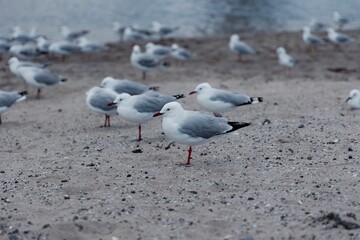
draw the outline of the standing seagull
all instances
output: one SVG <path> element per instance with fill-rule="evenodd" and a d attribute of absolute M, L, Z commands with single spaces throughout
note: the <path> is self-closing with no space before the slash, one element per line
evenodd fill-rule
<path fill-rule="evenodd" d="M 352 109 L 360 109 L 360 91 L 356 89 L 353 89 L 350 93 L 348 99 L 347 97 L 346 101 Z"/>
<path fill-rule="evenodd" d="M 349 23 L 349 19 L 343 17 L 338 13 L 340 12 L 334 11 L 333 14 L 333 19 L 336 25 L 337 25 L 337 29 L 340 30 L 344 27 L 343 26 Z"/>
<path fill-rule="evenodd" d="M 107 77 L 102 80 L 100 86 L 105 88 L 109 88 L 116 92 L 117 94 L 126 93 L 130 94 L 131 95 L 139 95 L 147 92 L 152 91 L 158 90 L 158 87 L 149 87 L 137 82 L 125 79 L 119 80 L 121 79 L 115 79 L 112 77 Z"/>
<path fill-rule="evenodd" d="M 65 56 L 68 55 L 75 53 L 80 52 L 80 47 L 73 43 L 66 41 L 61 41 L 57 42 L 54 42 L 49 45 L 49 49 L 48 50 L 50 54 L 59 55 L 61 56 L 63 62 L 65 60 Z"/>
<path fill-rule="evenodd" d="M 19 92 L 11 92 L 1 91 L 0 89 L 0 124 L 2 123 L 1 116 L 1 114 L 9 110 L 12 105 L 17 102 L 19 102 L 26 99 L 26 97 L 27 91 Z"/>
<path fill-rule="evenodd" d="M 278 47 L 276 50 L 278 56 L 278 60 L 280 65 L 289 68 L 291 68 L 295 66 L 295 61 L 290 55 L 286 53 L 286 50 L 282 47 Z"/>
<path fill-rule="evenodd" d="M 173 32 L 177 31 L 180 27 L 174 27 L 164 26 L 160 23 L 158 21 L 154 21 L 153 23 L 152 21 L 152 29 L 155 33 L 159 35 L 160 39 L 163 40 L 165 36 L 166 36 L 173 33 Z"/>
<path fill-rule="evenodd" d="M 152 55 L 147 53 L 143 53 L 140 51 L 140 47 L 137 45 L 133 46 L 133 47 L 130 59 L 133 66 L 143 71 L 142 79 L 145 80 L 146 78 L 146 72 L 161 66 L 167 66 L 169 65 L 156 57 Z"/>
<path fill-rule="evenodd" d="M 167 57 L 171 53 L 171 49 L 170 47 L 158 44 L 155 44 L 151 42 L 150 42 L 145 45 L 146 53 L 147 53 L 151 54 L 160 59 L 163 59 Z"/>
<path fill-rule="evenodd" d="M 80 47 L 82 52 L 87 53 L 96 53 L 100 52 L 104 50 L 106 50 L 106 48 L 105 44 L 88 40 L 86 37 L 83 37 L 79 38 L 79 47 Z"/>
<path fill-rule="evenodd" d="M 66 41 L 74 41 L 81 37 L 82 37 L 88 34 L 89 32 L 88 30 L 72 31 L 66 26 L 62 26 L 61 29 L 61 33 Z"/>
<path fill-rule="evenodd" d="M 336 32 L 333 28 L 329 28 L 327 29 L 328 35 L 328 37 L 331 42 L 337 45 L 344 44 L 352 41 L 354 40 L 347 35 L 342 33 L 340 33 Z"/>
<path fill-rule="evenodd" d="M 126 120 L 132 122 L 139 124 L 138 131 L 138 141 L 142 141 L 141 130 L 141 125 L 149 121 L 153 116 L 156 112 L 160 111 L 163 106 L 167 103 L 171 102 L 184 97 L 184 95 L 182 94 L 171 96 L 162 95 L 158 94 L 155 95 L 149 94 L 136 95 L 132 96 L 126 93 L 122 93 L 115 99 L 111 105 L 117 105 L 117 111 L 120 116 Z"/>
<path fill-rule="evenodd" d="M 219 118 L 198 112 L 184 110 L 180 104 L 176 102 L 172 102 L 164 105 L 160 112 L 155 113 L 153 117 L 164 115 L 162 126 L 165 135 L 173 141 L 189 146 L 187 161 L 185 165 L 189 167 L 190 163 L 192 150 L 192 146 L 201 144 L 207 142 L 212 137 L 222 135 L 250 125 L 250 123 L 240 122 L 229 122 L 224 118 Z"/>
<path fill-rule="evenodd" d="M 106 115 L 105 116 L 105 120 L 104 127 L 110 127 L 110 116 L 118 114 L 117 113 L 117 111 L 116 106 L 112 105 L 113 106 L 109 106 L 109 102 L 110 103 L 114 101 L 118 95 L 117 93 L 110 89 L 96 86 L 92 88 L 86 93 L 86 103 L 89 108 L 94 111 L 98 113 Z"/>
<path fill-rule="evenodd" d="M 186 60 L 190 60 L 192 57 L 192 53 L 188 50 L 182 47 L 181 47 L 177 44 L 172 44 L 171 48 L 171 52 L 170 55 L 174 58 L 185 61 Z"/>
<path fill-rule="evenodd" d="M 239 62 L 242 61 L 242 55 L 252 55 L 256 54 L 256 51 L 246 43 L 240 40 L 239 35 L 237 34 L 233 34 L 230 39 L 229 44 L 229 46 L 230 50 L 238 55 L 238 60 Z"/>
<path fill-rule="evenodd" d="M 44 88 L 61 83 L 65 82 L 67 80 L 55 74 L 50 72 L 48 69 L 44 69 L 36 67 L 29 67 L 23 66 L 25 67 L 18 67 L 17 71 L 18 70 L 20 77 L 24 79 L 26 83 L 36 87 L 38 89 L 37 92 L 36 98 L 40 98 L 41 89 Z"/>
<path fill-rule="evenodd" d="M 302 37 L 305 44 L 310 45 L 319 45 L 324 43 L 323 39 L 311 33 L 311 31 L 310 27 L 305 26 L 303 29 L 303 32 Z"/>
<path fill-rule="evenodd" d="M 213 112 L 215 117 L 222 117 L 222 113 L 229 112 L 240 106 L 258 103 L 263 101 L 263 97 L 250 97 L 244 94 L 234 93 L 229 91 L 212 88 L 209 83 L 202 83 L 196 86 L 195 91 L 193 91 L 188 94 L 193 94 L 197 93 L 197 101 L 202 107 L 208 111 Z"/>

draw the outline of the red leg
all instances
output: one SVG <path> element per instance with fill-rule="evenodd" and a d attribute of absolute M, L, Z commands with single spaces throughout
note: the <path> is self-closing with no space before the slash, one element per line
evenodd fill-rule
<path fill-rule="evenodd" d="M 241 54 L 238 54 L 238 62 L 242 62 L 242 58 Z"/>
<path fill-rule="evenodd" d="M 140 142 L 142 140 L 141 135 L 141 124 L 139 124 L 138 131 L 138 142 Z"/>
<path fill-rule="evenodd" d="M 143 71 L 142 74 L 142 80 L 145 80 L 146 78 L 146 71 Z"/>
<path fill-rule="evenodd" d="M 192 151 L 192 147 L 190 146 L 188 150 L 188 157 L 187 161 L 185 165 L 188 166 L 190 165 L 191 155 Z"/>
<path fill-rule="evenodd" d="M 110 127 L 110 116 L 106 115 L 105 116 L 105 120 L 104 127 Z"/>

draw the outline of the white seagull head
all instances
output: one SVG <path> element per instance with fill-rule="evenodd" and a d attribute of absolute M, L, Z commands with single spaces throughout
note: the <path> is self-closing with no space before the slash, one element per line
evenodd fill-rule
<path fill-rule="evenodd" d="M 240 40 L 240 38 L 238 34 L 234 34 L 232 35 L 231 36 L 230 40 L 231 42 L 238 41 Z"/>
<path fill-rule="evenodd" d="M 278 55 L 282 55 L 286 54 L 286 50 L 282 47 L 278 47 L 276 50 L 276 51 Z"/>
<path fill-rule="evenodd" d="M 124 102 L 124 100 L 126 100 L 130 98 L 131 96 L 130 94 L 126 93 L 122 93 L 118 95 L 113 102 L 114 103 L 118 105 L 118 106 Z"/>
<path fill-rule="evenodd" d="M 165 104 L 160 111 L 158 115 L 164 115 L 166 117 L 172 117 L 178 115 L 179 113 L 180 115 L 183 110 L 182 106 L 177 102 L 172 102 Z"/>
<path fill-rule="evenodd" d="M 211 85 L 210 84 L 205 82 L 206 83 L 202 83 L 196 86 L 195 90 L 189 93 L 192 94 L 196 93 L 200 94 L 207 90 L 207 89 L 211 89 Z"/>

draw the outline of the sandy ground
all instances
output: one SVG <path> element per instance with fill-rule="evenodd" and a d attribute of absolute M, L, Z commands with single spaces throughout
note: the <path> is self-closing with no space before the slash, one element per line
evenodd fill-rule
<path fill-rule="evenodd" d="M 351 111 L 344 102 L 352 88 L 360 88 L 360 42 L 355 42 L 338 50 L 329 44 L 310 51 L 303 44 L 299 33 L 281 33 L 271 34 L 260 33 L 256 34 L 243 34 L 243 38 L 260 51 L 260 55 L 248 57 L 240 64 L 227 48 L 228 39 L 189 39 L 176 41 L 190 48 L 196 55 L 195 59 L 182 65 L 172 61 L 171 68 L 150 72 L 146 81 L 140 81 L 141 73 L 129 64 L 130 47 L 122 44 L 113 44 L 109 51 L 89 58 L 84 55 L 71 56 L 66 61 L 38 59 L 52 63 L 51 69 L 69 79 L 67 83 L 46 89 L 40 100 L 35 100 L 35 89 L 29 88 L 30 96 L 3 115 L 3 123 L 0 127 L 1 145 L 0 170 L 1 190 L 0 239 L 87 239 L 247 239 L 360 239 L 360 230 L 346 230 L 337 219 L 331 220 L 329 213 L 338 214 L 342 220 L 360 224 L 359 160 L 359 111 Z M 129 78 L 150 85 L 159 85 L 162 93 L 174 94 L 191 92 L 198 83 L 207 81 L 216 87 L 263 97 L 264 103 L 243 107 L 225 115 L 230 120 L 252 122 L 251 126 L 229 135 L 214 139 L 206 144 L 194 147 L 191 167 L 184 166 L 187 155 L 187 146 L 171 144 L 161 131 L 161 118 L 154 119 L 143 126 L 143 143 L 136 143 L 137 126 L 116 116 L 112 118 L 110 129 L 101 127 L 105 118 L 90 111 L 85 104 L 85 92 L 108 75 L 118 78 Z M 274 49 L 281 44 L 300 62 L 291 72 L 285 72 L 278 64 Z M 1 75 L 1 89 L 25 90 L 23 82 L 2 70 Z M 194 96 L 187 96 L 181 103 L 186 109 L 201 110 Z M 360 31 L 347 32 L 360 39 Z"/>

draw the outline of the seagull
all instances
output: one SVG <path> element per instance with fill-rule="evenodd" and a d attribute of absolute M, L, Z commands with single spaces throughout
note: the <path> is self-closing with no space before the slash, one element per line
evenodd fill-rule
<path fill-rule="evenodd" d="M 79 38 L 84 36 L 88 34 L 89 32 L 88 30 L 72 31 L 66 26 L 62 26 L 61 29 L 61 34 L 63 35 L 64 39 L 71 42 L 77 40 Z"/>
<path fill-rule="evenodd" d="M 213 112 L 215 117 L 222 117 L 221 113 L 229 112 L 240 106 L 258 103 L 263 101 L 263 97 L 250 97 L 244 94 L 236 93 L 224 90 L 214 88 L 213 89 L 209 83 L 202 83 L 197 85 L 194 91 L 192 91 L 188 94 L 197 94 L 197 101 L 202 107 L 208 111 Z"/>
<path fill-rule="evenodd" d="M 169 55 L 170 55 L 171 51 L 172 51 L 171 48 L 163 45 L 157 44 L 155 44 L 151 42 L 150 42 L 145 45 L 146 53 L 150 54 L 160 59 L 164 59 L 165 58 Z"/>
<path fill-rule="evenodd" d="M 68 55 L 75 53 L 80 52 L 80 47 L 73 43 L 72 43 L 65 41 L 61 41 L 57 42 L 54 42 L 50 44 L 49 48 L 49 52 L 50 54 L 59 55 L 62 57 L 62 60 L 65 60 L 65 56 Z"/>
<path fill-rule="evenodd" d="M 230 39 L 229 43 L 229 47 L 231 51 L 237 54 L 238 54 L 238 61 L 242 61 L 242 55 L 253 55 L 257 53 L 255 50 L 246 43 L 240 40 L 239 35 L 237 34 L 233 34 Z"/>
<path fill-rule="evenodd" d="M 192 57 L 192 53 L 188 50 L 179 46 L 178 44 L 172 44 L 171 48 L 171 52 L 170 55 L 174 58 L 181 60 L 190 60 Z"/>
<path fill-rule="evenodd" d="M 10 47 L 9 51 L 11 54 L 12 55 L 17 57 L 24 58 L 34 57 L 38 55 L 38 52 L 35 45 L 31 44 L 24 44 L 26 45 L 19 44 L 15 44 Z"/>
<path fill-rule="evenodd" d="M 210 138 L 232 132 L 239 129 L 250 125 L 250 123 L 240 122 L 229 122 L 224 118 L 219 118 L 199 112 L 184 110 L 180 104 L 176 102 L 172 102 L 164 105 L 160 112 L 155 113 L 153 117 L 164 115 L 162 126 L 165 135 L 173 141 L 189 146 L 187 161 L 185 165 L 189 167 L 190 163 L 192 150 L 192 146 L 202 144 L 210 140 Z"/>
<path fill-rule="evenodd" d="M 327 29 L 328 35 L 328 39 L 333 43 L 338 45 L 340 44 L 344 44 L 352 41 L 354 40 L 347 35 L 342 33 L 340 33 L 336 32 L 333 28 L 329 28 Z"/>
<path fill-rule="evenodd" d="M 38 89 L 37 93 L 36 98 L 40 98 L 41 89 L 50 86 L 60 83 L 62 83 L 66 81 L 66 79 L 62 78 L 59 76 L 51 72 L 47 69 L 38 68 L 38 67 L 25 66 L 21 66 L 17 68 L 17 70 L 21 78 L 25 80 L 25 82 L 29 84 L 30 85 L 34 86 Z"/>
<path fill-rule="evenodd" d="M 158 21 L 154 21 L 153 23 L 152 21 L 152 29 L 158 36 L 159 34 L 160 39 L 162 39 L 167 35 L 171 34 L 179 29 L 181 27 L 174 27 L 164 26 L 160 23 Z"/>
<path fill-rule="evenodd" d="M 303 29 L 303 32 L 302 37 L 304 42 L 309 45 L 317 45 L 322 44 L 324 43 L 323 39 L 311 33 L 311 31 L 310 27 L 305 26 Z"/>
<path fill-rule="evenodd" d="M 22 101 L 26 99 L 26 97 L 27 91 L 17 92 L 13 92 L 1 91 L 0 89 L 0 124 L 2 124 L 1 115 L 2 113 L 7 112 L 14 103 Z"/>
<path fill-rule="evenodd" d="M 102 80 L 102 81 L 100 85 L 102 87 L 111 89 L 117 93 L 117 94 L 126 93 L 130 94 L 131 95 L 139 95 L 147 92 L 152 91 L 158 90 L 158 87 L 149 87 L 140 83 L 133 81 L 125 79 L 121 80 L 119 79 L 115 79 L 112 77 L 107 77 Z"/>
<path fill-rule="evenodd" d="M 115 21 L 112 23 L 114 32 L 118 35 L 120 40 L 123 40 L 124 33 L 126 26 L 121 25 L 120 22 L 116 21 Z"/>
<path fill-rule="evenodd" d="M 340 15 L 338 11 L 334 11 L 333 14 L 333 19 L 335 23 L 336 24 L 338 29 L 341 30 L 343 26 L 349 23 L 349 19 L 345 18 Z"/>
<path fill-rule="evenodd" d="M 348 99 L 347 97 L 346 101 L 349 105 L 351 108 L 352 109 L 360 109 L 360 91 L 356 89 L 352 89 L 350 93 Z"/>
<path fill-rule="evenodd" d="M 110 103 L 114 101 L 118 95 L 117 93 L 112 90 L 108 88 L 104 88 L 96 86 L 90 89 L 86 94 L 86 103 L 89 108 L 94 111 L 98 113 L 106 115 L 105 116 L 105 120 L 104 127 L 110 127 L 110 116 L 118 114 L 117 113 L 117 109 L 115 105 L 107 105 Z"/>
<path fill-rule="evenodd" d="M 108 105 L 117 105 L 117 111 L 120 116 L 126 120 L 132 122 L 139 124 L 138 129 L 138 141 L 142 141 L 141 130 L 141 125 L 149 121 L 153 116 L 156 112 L 160 111 L 163 106 L 167 103 L 171 102 L 184 97 L 184 95 L 182 94 L 170 96 L 157 94 L 157 95 L 146 94 L 138 95 L 134 95 L 132 96 L 127 93 L 123 93 L 118 95 L 116 99 Z"/>
<path fill-rule="evenodd" d="M 51 43 L 43 36 L 40 36 L 36 38 L 36 43 L 37 49 L 41 52 L 39 53 L 46 54 L 49 52 L 49 47 Z"/>
<path fill-rule="evenodd" d="M 310 28 L 315 31 L 318 31 L 323 29 L 327 26 L 325 24 L 318 21 L 314 18 L 312 18 L 309 23 Z"/>
<path fill-rule="evenodd" d="M 80 47 L 82 52 L 87 53 L 93 53 L 102 52 L 100 51 L 106 50 L 106 48 L 105 44 L 100 43 L 96 42 L 90 41 L 85 37 L 81 37 L 80 39 L 79 37 L 79 47 Z"/>
<path fill-rule="evenodd" d="M 276 50 L 278 56 L 279 64 L 282 66 L 289 68 L 291 68 L 295 66 L 295 61 L 291 56 L 287 54 L 285 49 L 282 47 L 278 47 Z"/>
<path fill-rule="evenodd" d="M 11 57 L 8 61 L 9 68 L 10 70 L 15 76 L 20 77 L 20 73 L 18 70 L 19 67 L 31 67 L 44 68 L 48 66 L 48 64 L 37 63 L 33 62 L 25 61 L 21 61 L 16 57 Z"/>
<path fill-rule="evenodd" d="M 34 42 L 34 38 L 32 37 L 28 34 L 24 33 L 20 27 L 18 26 L 14 26 L 12 30 L 12 40 L 23 44 L 27 43 Z"/>
<path fill-rule="evenodd" d="M 142 79 L 145 80 L 146 78 L 146 72 L 161 66 L 168 66 L 168 63 L 166 63 L 156 57 L 152 55 L 147 53 L 143 53 L 140 51 L 140 47 L 137 45 L 133 46 L 133 47 L 130 59 L 133 66 L 143 71 L 143 75 Z"/>
<path fill-rule="evenodd" d="M 135 42 L 139 41 L 144 40 L 147 38 L 146 35 L 142 34 L 142 33 L 137 31 L 130 27 L 126 27 L 124 30 L 123 39 L 123 41 L 128 42 Z"/>

